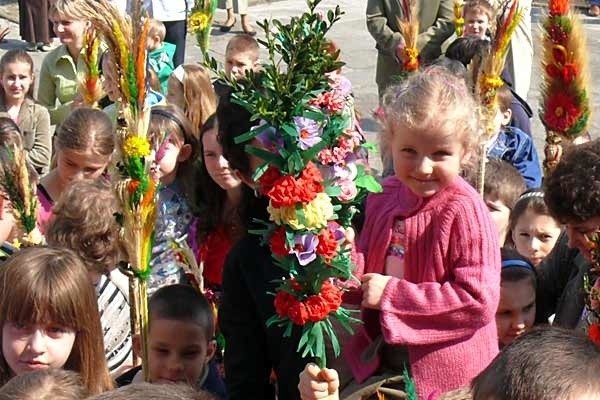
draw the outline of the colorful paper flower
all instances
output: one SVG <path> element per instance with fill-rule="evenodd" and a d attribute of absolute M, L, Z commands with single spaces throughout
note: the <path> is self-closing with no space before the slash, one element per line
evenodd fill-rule
<path fill-rule="evenodd" d="M 280 149 L 284 148 L 285 143 L 280 133 L 279 133 L 271 126 L 269 126 L 256 136 L 256 138 L 266 150 L 274 154 L 278 153 Z M 258 126 L 251 129 L 253 130 L 258 129 L 267 124 L 266 121 L 261 120 Z"/>
<path fill-rule="evenodd" d="M 287 315 L 290 320 L 295 324 L 301 326 L 305 325 L 309 320 L 309 316 L 308 311 L 305 304 L 301 302 L 296 302 L 289 307 Z"/>
<path fill-rule="evenodd" d="M 589 326 L 588 331 L 588 336 L 593 343 L 600 346 L 600 325 L 596 323 L 594 323 Z"/>
<path fill-rule="evenodd" d="M 325 262 L 329 264 L 332 260 L 338 253 L 338 248 L 339 244 L 337 239 L 333 232 L 328 228 L 322 230 L 318 237 L 318 243 L 316 251 L 318 255 L 324 258 Z"/>
<path fill-rule="evenodd" d="M 287 244 L 286 233 L 285 228 L 278 228 L 272 235 L 269 240 L 271 251 L 274 255 L 281 258 L 285 257 L 290 254 L 290 250 Z"/>
<path fill-rule="evenodd" d="M 295 230 L 315 230 L 320 229 L 326 226 L 328 221 L 334 214 L 333 206 L 329 197 L 326 193 L 318 193 L 313 201 L 302 207 L 304 218 L 299 218 L 295 206 L 276 208 L 270 204 L 267 209 L 270 215 L 270 220 L 279 225 L 287 225 Z"/>
<path fill-rule="evenodd" d="M 342 192 L 337 196 L 340 201 L 344 202 L 351 201 L 357 196 L 358 192 L 358 188 L 352 180 L 348 179 L 341 179 L 336 182 L 336 186 L 338 186 Z"/>
<path fill-rule="evenodd" d="M 150 144 L 145 137 L 133 136 L 128 136 L 125 141 L 123 148 L 123 153 L 128 157 L 132 158 L 137 157 L 141 158 L 146 157 L 150 155 Z"/>
<path fill-rule="evenodd" d="M 323 282 L 321 289 L 320 296 L 324 298 L 328 304 L 331 312 L 336 312 L 340 307 L 342 303 L 342 293 L 340 289 L 336 286 L 329 280 Z"/>
<path fill-rule="evenodd" d="M 291 306 L 299 302 L 296 297 L 285 291 L 281 290 L 276 293 L 274 302 L 275 310 L 278 315 L 283 318 L 286 317 Z"/>
<path fill-rule="evenodd" d="M 317 245 L 319 244 L 319 240 L 317 236 L 310 233 L 302 234 L 294 236 L 294 247 L 292 251 L 296 256 L 300 265 L 305 266 L 309 264 L 316 259 L 317 255 Z"/>
<path fill-rule="evenodd" d="M 544 120 L 548 128 L 560 132 L 568 129 L 576 123 L 583 111 L 577 107 L 577 99 L 573 96 L 563 92 L 556 92 L 553 96 L 548 99 L 544 116 Z"/>
<path fill-rule="evenodd" d="M 335 90 L 331 90 L 326 92 L 319 94 L 316 99 L 310 101 L 309 104 L 321 108 L 325 110 L 330 114 L 337 114 L 341 112 L 344 108 L 346 104 L 346 99 L 340 91 Z"/>
<path fill-rule="evenodd" d="M 295 126 L 299 136 L 298 141 L 299 147 L 303 150 L 307 150 L 312 147 L 321 142 L 322 140 L 320 136 L 322 133 L 322 128 L 319 123 L 311 119 L 297 116 L 293 118 Z"/>
<path fill-rule="evenodd" d="M 319 295 L 313 295 L 308 297 L 305 303 L 308 315 L 308 319 L 313 322 L 318 322 L 323 320 L 329 315 L 330 309 L 329 305 L 325 299 Z"/>

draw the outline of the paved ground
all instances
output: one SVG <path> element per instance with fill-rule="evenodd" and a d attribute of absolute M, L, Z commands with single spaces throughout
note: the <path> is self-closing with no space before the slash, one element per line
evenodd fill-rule
<path fill-rule="evenodd" d="M 377 125 L 368 117 L 377 104 L 377 95 L 374 80 L 376 53 L 373 40 L 366 29 L 364 16 L 365 6 L 364 1 L 350 0 L 324 0 L 320 8 L 330 8 L 338 5 L 346 13 L 333 29 L 330 36 L 341 48 L 343 58 L 347 64 L 344 69 L 347 77 L 352 81 L 355 91 L 358 108 L 366 117 L 364 121 L 365 129 L 370 132 L 371 139 L 376 139 Z M 541 7 L 533 7 L 535 51 L 534 70 L 532 76 L 532 85 L 528 100 L 536 113 L 533 120 L 534 137 L 539 150 L 543 149 L 544 131 L 537 116 L 540 82 L 539 49 L 540 41 L 539 19 L 542 14 Z M 250 7 L 249 15 L 253 21 L 269 18 L 276 18 L 286 21 L 293 15 L 301 13 L 305 8 L 305 0 L 285 0 L 270 3 L 258 4 Z M 589 18 L 584 19 L 588 40 L 589 57 L 592 77 L 600 77 L 600 18 Z M 242 30 L 238 19 L 238 23 L 231 32 L 223 35 L 216 26 L 212 32 L 212 53 L 217 60 L 222 60 L 226 44 L 233 34 Z M 0 19 L 0 26 L 10 25 L 12 31 L 7 41 L 0 45 L 0 54 L 7 49 L 25 45 L 18 38 L 18 26 L 12 22 Z M 186 62 L 191 63 L 199 61 L 201 55 L 193 37 L 189 36 L 186 51 Z M 596 110 L 600 102 L 600 85 L 593 79 L 591 83 L 591 97 Z M 594 137 L 599 137 L 599 119 L 594 114 L 591 132 Z M 14 1 L 0 0 L 0 13 L 12 7 L 14 13 Z M 32 53 L 37 69 L 41 64 L 44 53 Z M 215 24 L 224 20 L 225 11 L 218 10 Z"/>

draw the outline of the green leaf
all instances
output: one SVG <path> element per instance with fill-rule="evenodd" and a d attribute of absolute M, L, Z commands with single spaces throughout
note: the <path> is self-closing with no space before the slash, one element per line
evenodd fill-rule
<path fill-rule="evenodd" d="M 326 194 L 331 197 L 336 197 L 340 195 L 341 193 L 341 188 L 338 186 L 330 185 L 332 186 L 326 186 L 325 189 Z"/>
<path fill-rule="evenodd" d="M 253 146 L 248 144 L 244 148 L 247 153 L 254 155 L 260 158 L 265 161 L 269 164 L 273 165 L 281 169 L 282 161 L 279 155 L 270 152 L 264 149 Z"/>
<path fill-rule="evenodd" d="M 383 191 L 382 187 L 372 175 L 368 175 L 364 175 L 359 177 L 354 182 L 357 187 L 366 189 L 368 191 L 374 193 L 379 193 Z"/>

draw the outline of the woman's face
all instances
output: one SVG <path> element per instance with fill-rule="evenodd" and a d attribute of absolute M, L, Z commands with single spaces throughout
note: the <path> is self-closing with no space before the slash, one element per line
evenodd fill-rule
<path fill-rule="evenodd" d="M 234 171 L 230 168 L 229 163 L 223 155 L 222 147 L 217 140 L 217 127 L 208 130 L 202 135 L 203 155 L 204 162 L 209 175 L 223 190 L 229 190 L 240 186 L 242 182 L 236 175 Z"/>
<path fill-rule="evenodd" d="M 89 22 L 80 20 L 75 20 L 69 17 L 62 15 L 56 15 L 52 17 L 52 20 L 55 33 L 63 45 L 82 47 L 84 34 L 89 25 Z"/>

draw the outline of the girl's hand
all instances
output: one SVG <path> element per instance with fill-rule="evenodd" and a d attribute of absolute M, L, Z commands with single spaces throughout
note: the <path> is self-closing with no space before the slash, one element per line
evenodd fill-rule
<path fill-rule="evenodd" d="M 381 308 L 381 299 L 385 288 L 392 276 L 383 275 L 374 273 L 369 273 L 364 275 L 363 274 L 361 287 L 363 294 L 362 307 L 380 310 Z"/>
<path fill-rule="evenodd" d="M 322 399 L 339 400 L 339 378 L 337 373 L 335 370 L 326 368 L 320 369 L 315 363 L 308 363 L 300 374 L 300 381 L 298 387 L 300 394 L 302 400 L 311 400 Z"/>

